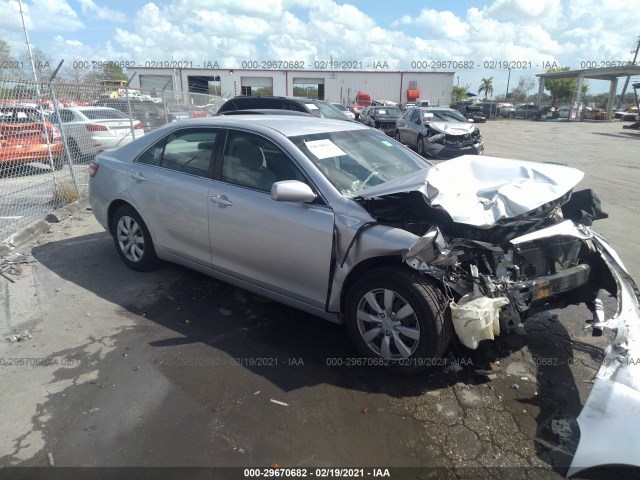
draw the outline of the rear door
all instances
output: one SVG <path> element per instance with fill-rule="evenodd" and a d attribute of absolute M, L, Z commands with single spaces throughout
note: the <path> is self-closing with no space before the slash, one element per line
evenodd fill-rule
<path fill-rule="evenodd" d="M 128 182 L 128 190 L 136 208 L 149 228 L 154 242 L 171 254 L 205 266 L 210 266 L 211 256 L 209 241 L 209 210 L 210 206 L 209 193 L 212 183 L 211 177 L 213 170 L 212 165 L 216 144 L 220 137 L 220 130 L 212 128 L 184 128 L 176 131 L 159 141 L 147 150 L 133 163 Z"/>
<path fill-rule="evenodd" d="M 285 151 L 269 139 L 253 133 L 230 129 L 225 144 L 222 168 L 218 181 L 213 181 L 210 193 L 210 226 L 212 267 L 240 279 L 323 309 L 326 302 L 333 244 L 333 211 L 322 202 L 309 204 L 273 201 L 270 195 L 271 183 L 282 180 L 306 180 L 305 176 Z"/>

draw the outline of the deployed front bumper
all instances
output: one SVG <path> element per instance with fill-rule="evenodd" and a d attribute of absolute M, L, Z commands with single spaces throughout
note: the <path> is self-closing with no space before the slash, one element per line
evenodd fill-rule
<path fill-rule="evenodd" d="M 609 328 L 615 330 L 615 338 L 605 350 L 605 358 L 598 372 L 591 392 L 580 415 L 577 420 L 580 428 L 580 441 L 566 476 L 570 476 L 584 469 L 600 465 L 610 465 L 615 464 L 640 466 L 640 293 L 636 284 L 626 271 L 622 263 L 613 249 L 602 237 L 594 233 L 594 240 L 603 259 L 613 275 L 618 288 L 617 297 L 618 306 L 615 315 L 603 323 L 595 326 Z"/>

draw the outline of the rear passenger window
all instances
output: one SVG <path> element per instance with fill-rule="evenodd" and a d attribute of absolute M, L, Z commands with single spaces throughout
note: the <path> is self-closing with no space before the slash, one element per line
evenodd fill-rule
<path fill-rule="evenodd" d="M 213 160 L 215 145 L 219 130 L 207 129 L 187 129 L 174 133 L 147 149 L 135 162 L 152 165 L 198 176 L 209 177 L 210 166 Z"/>

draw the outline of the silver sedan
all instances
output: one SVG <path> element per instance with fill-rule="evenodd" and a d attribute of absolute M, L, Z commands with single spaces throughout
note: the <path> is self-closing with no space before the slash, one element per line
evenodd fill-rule
<path fill-rule="evenodd" d="M 470 349 L 502 332 L 521 329 L 522 322 L 537 311 L 583 301 L 595 311 L 599 289 L 616 290 L 622 271 L 603 240 L 584 225 L 604 216 L 592 194 L 571 195 L 583 173 L 560 165 L 468 155 L 434 166 L 409 149 L 380 132 L 356 123 L 306 117 L 249 115 L 188 120 L 166 126 L 116 150 L 104 152 L 90 166 L 90 201 L 97 220 L 112 234 L 118 254 L 131 269 L 142 271 L 151 269 L 161 260 L 178 263 L 235 285 L 344 325 L 359 351 L 372 362 L 406 374 L 424 369 L 444 354 L 454 335 Z"/>

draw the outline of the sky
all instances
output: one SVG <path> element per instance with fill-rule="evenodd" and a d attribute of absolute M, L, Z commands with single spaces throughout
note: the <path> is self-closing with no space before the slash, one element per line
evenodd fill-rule
<path fill-rule="evenodd" d="M 573 69 L 618 65 L 622 62 L 631 62 L 640 33 L 640 0 L 473 0 L 469 1 L 363 0 L 158 0 L 153 2 L 129 0 L 22 0 L 25 21 L 32 45 L 44 51 L 56 65 L 63 58 L 67 65 L 75 61 L 128 61 L 144 67 L 145 62 L 188 61 L 194 66 L 217 63 L 220 68 L 241 68 L 244 62 L 282 61 L 305 62 L 305 66 L 312 67 L 316 61 L 355 61 L 365 69 L 378 65 L 387 70 L 455 71 L 455 82 L 477 92 L 482 78 L 493 77 L 494 95 L 505 94 L 508 80 L 512 89 L 520 78 L 542 73 L 549 66 L 567 66 Z M 0 22 L 0 37 L 9 43 L 14 54 L 25 50 L 25 40 L 17 0 L 0 0 L 3 6 Z M 590 93 L 608 92 L 609 82 L 591 81 Z"/>

